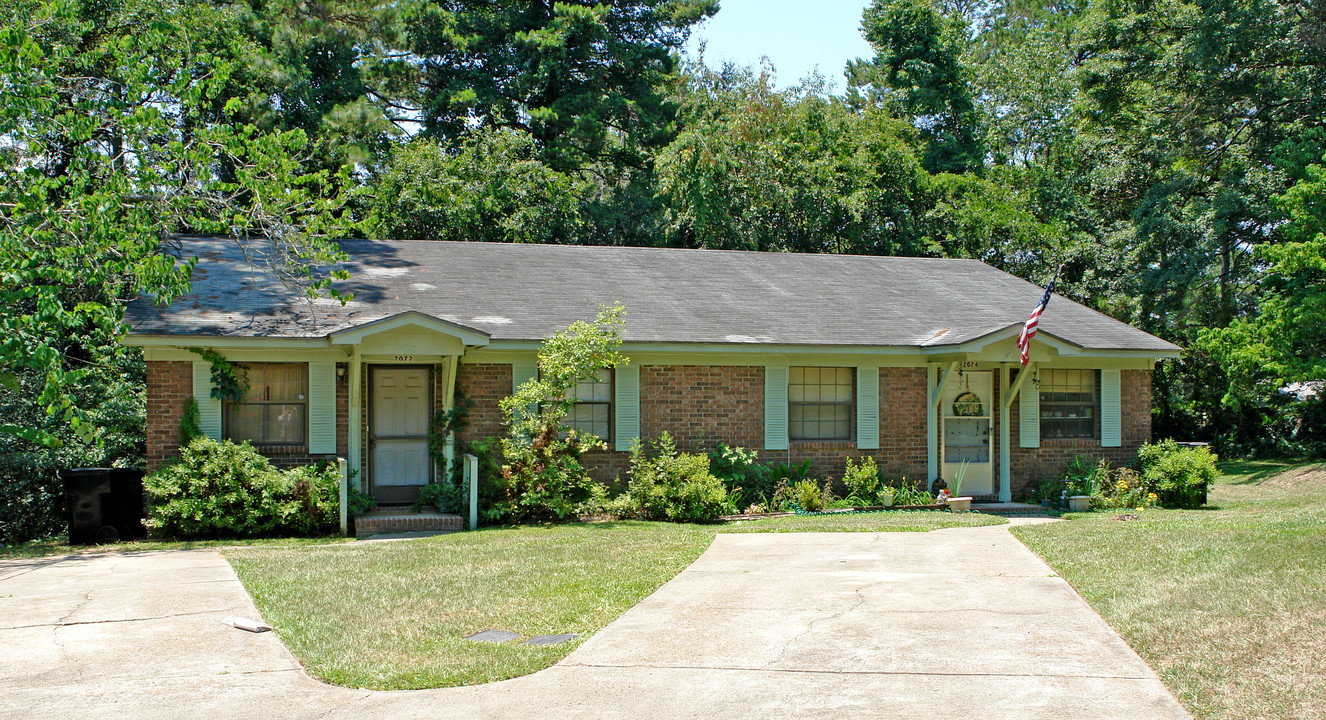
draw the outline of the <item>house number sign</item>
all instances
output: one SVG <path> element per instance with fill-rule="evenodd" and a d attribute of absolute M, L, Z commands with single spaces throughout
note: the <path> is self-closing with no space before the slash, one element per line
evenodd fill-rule
<path fill-rule="evenodd" d="M 413 362 L 413 355 L 393 355 L 394 362 Z"/>
<path fill-rule="evenodd" d="M 979 362 L 975 361 L 963 361 L 961 365 L 961 369 L 973 369 L 979 366 Z"/>

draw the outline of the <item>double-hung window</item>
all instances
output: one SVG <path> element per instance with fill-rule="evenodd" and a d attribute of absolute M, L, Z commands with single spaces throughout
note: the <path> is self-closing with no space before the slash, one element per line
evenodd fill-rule
<path fill-rule="evenodd" d="M 228 401 L 224 404 L 223 419 L 223 437 L 237 441 L 247 440 L 259 445 L 276 445 L 297 446 L 307 444 L 308 368 L 307 363 L 247 363 L 235 367 L 248 381 L 248 390 L 243 399 L 236 402 Z"/>
<path fill-rule="evenodd" d="M 1042 439 L 1092 439 L 1098 437 L 1098 413 L 1097 370 L 1044 369 L 1039 371 L 1039 392 L 1040 434 Z"/>
<path fill-rule="evenodd" d="M 855 367 L 790 367 L 788 389 L 788 423 L 789 439 L 795 441 L 852 441 L 855 437 Z"/>
<path fill-rule="evenodd" d="M 613 382 L 613 372 L 609 369 L 600 369 L 593 380 L 584 380 L 578 383 L 573 392 L 576 402 L 564 419 L 566 425 L 577 430 L 593 434 L 606 441 L 611 441 Z"/>

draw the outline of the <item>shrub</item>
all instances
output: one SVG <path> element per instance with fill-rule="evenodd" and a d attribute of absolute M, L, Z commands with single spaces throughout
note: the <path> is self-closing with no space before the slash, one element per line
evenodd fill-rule
<path fill-rule="evenodd" d="M 1158 443 L 1143 445 L 1138 454 L 1142 480 L 1157 496 L 1162 507 L 1199 507 L 1206 492 L 1219 476 L 1215 456 L 1207 447 L 1187 448 L 1180 446 L 1171 438 Z"/>
<path fill-rule="evenodd" d="M 678 452 L 670 435 L 665 432 L 653 444 L 653 456 L 639 440 L 633 442 L 630 452 L 630 477 L 625 501 L 613 504 L 614 508 L 644 519 L 696 522 L 708 521 L 735 511 L 724 482 L 712 474 L 708 455 Z"/>
<path fill-rule="evenodd" d="M 791 490 L 792 500 L 796 507 L 807 512 L 815 512 L 823 510 L 833 504 L 834 498 L 831 488 L 833 483 L 827 479 L 822 486 L 814 480 L 810 479 L 798 480 L 790 486 Z"/>
<path fill-rule="evenodd" d="M 499 405 L 509 432 L 501 441 L 502 466 L 500 479 L 496 480 L 498 498 L 485 512 L 485 518 L 513 521 L 574 519 L 585 504 L 595 498 L 597 484 L 588 474 L 579 460 L 585 452 L 607 447 L 596 435 L 568 427 L 563 419 L 575 404 L 574 390 L 578 383 L 596 378 L 600 368 L 613 368 L 628 361 L 619 351 L 624 320 L 624 307 L 603 307 L 593 323 L 576 322 L 544 341 L 538 353 L 539 376 L 521 384 L 512 395 L 501 400 Z"/>
<path fill-rule="evenodd" d="M 464 490 L 456 484 L 449 478 L 443 478 L 437 481 L 429 483 L 420 487 L 419 495 L 413 507 L 418 510 L 426 506 L 435 506 L 440 512 L 462 513 L 466 500 Z"/>
<path fill-rule="evenodd" d="M 709 454 L 711 473 L 723 481 L 735 506 L 744 511 L 753 505 L 766 506 L 777 489 L 778 484 L 771 467 L 758 463 L 758 451 L 728 445 L 720 441 Z"/>
<path fill-rule="evenodd" d="M 927 505 L 934 504 L 935 499 L 928 491 L 909 482 L 904 477 L 894 490 L 894 503 L 898 505 Z"/>
<path fill-rule="evenodd" d="M 1092 496 L 1091 506 L 1112 509 L 1139 508 L 1154 506 L 1158 501 L 1158 496 L 1150 489 L 1136 470 L 1126 467 L 1111 470 L 1108 463 L 1103 459 L 1097 469 L 1094 483 L 1097 491 Z"/>
<path fill-rule="evenodd" d="M 846 458 L 846 468 L 842 479 L 847 492 L 848 498 L 861 505 L 889 504 L 880 502 L 880 479 L 878 475 L 878 467 L 873 457 L 866 456 L 854 464 L 851 458 Z M 890 502 L 892 494 L 890 491 Z"/>
<path fill-rule="evenodd" d="M 144 478 L 144 487 L 149 503 L 146 524 L 154 534 L 178 537 L 249 537 L 288 534 L 317 534 L 334 530 L 338 519 L 339 474 L 333 465 L 322 468 L 303 467 L 282 471 L 275 468 L 246 442 L 238 445 L 228 441 L 218 442 L 205 437 L 196 439 L 180 451 L 180 460 Z"/>

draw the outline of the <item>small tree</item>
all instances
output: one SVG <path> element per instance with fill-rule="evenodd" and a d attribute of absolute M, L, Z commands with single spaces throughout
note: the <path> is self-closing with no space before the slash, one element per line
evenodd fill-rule
<path fill-rule="evenodd" d="M 594 322 L 578 321 L 546 340 L 538 352 L 539 376 L 523 383 L 514 393 L 499 404 L 510 433 L 501 442 L 503 459 L 500 499 L 495 505 L 496 515 L 509 520 L 563 520 L 575 515 L 580 505 L 593 497 L 595 484 L 579 461 L 584 452 L 607 447 L 600 437 L 566 426 L 564 419 L 575 403 L 574 390 L 578 382 L 593 380 L 600 369 L 612 369 L 629 361 L 619 352 L 626 308 L 618 305 L 602 307 Z"/>

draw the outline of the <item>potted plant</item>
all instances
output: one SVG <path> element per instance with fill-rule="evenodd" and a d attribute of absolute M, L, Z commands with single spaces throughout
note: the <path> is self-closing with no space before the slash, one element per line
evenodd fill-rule
<path fill-rule="evenodd" d="M 951 495 L 946 501 L 951 511 L 956 512 L 966 512 L 970 510 L 972 499 L 970 496 L 961 496 L 961 490 L 964 476 L 968 465 L 968 461 L 963 461 L 958 467 L 954 473 L 948 489 Z"/>
<path fill-rule="evenodd" d="M 1082 477 L 1080 481 L 1083 494 L 1073 495 L 1069 495 L 1067 499 L 1067 509 L 1072 512 L 1084 512 L 1089 509 L 1091 496 L 1094 494 L 1095 477 L 1094 473 Z"/>

